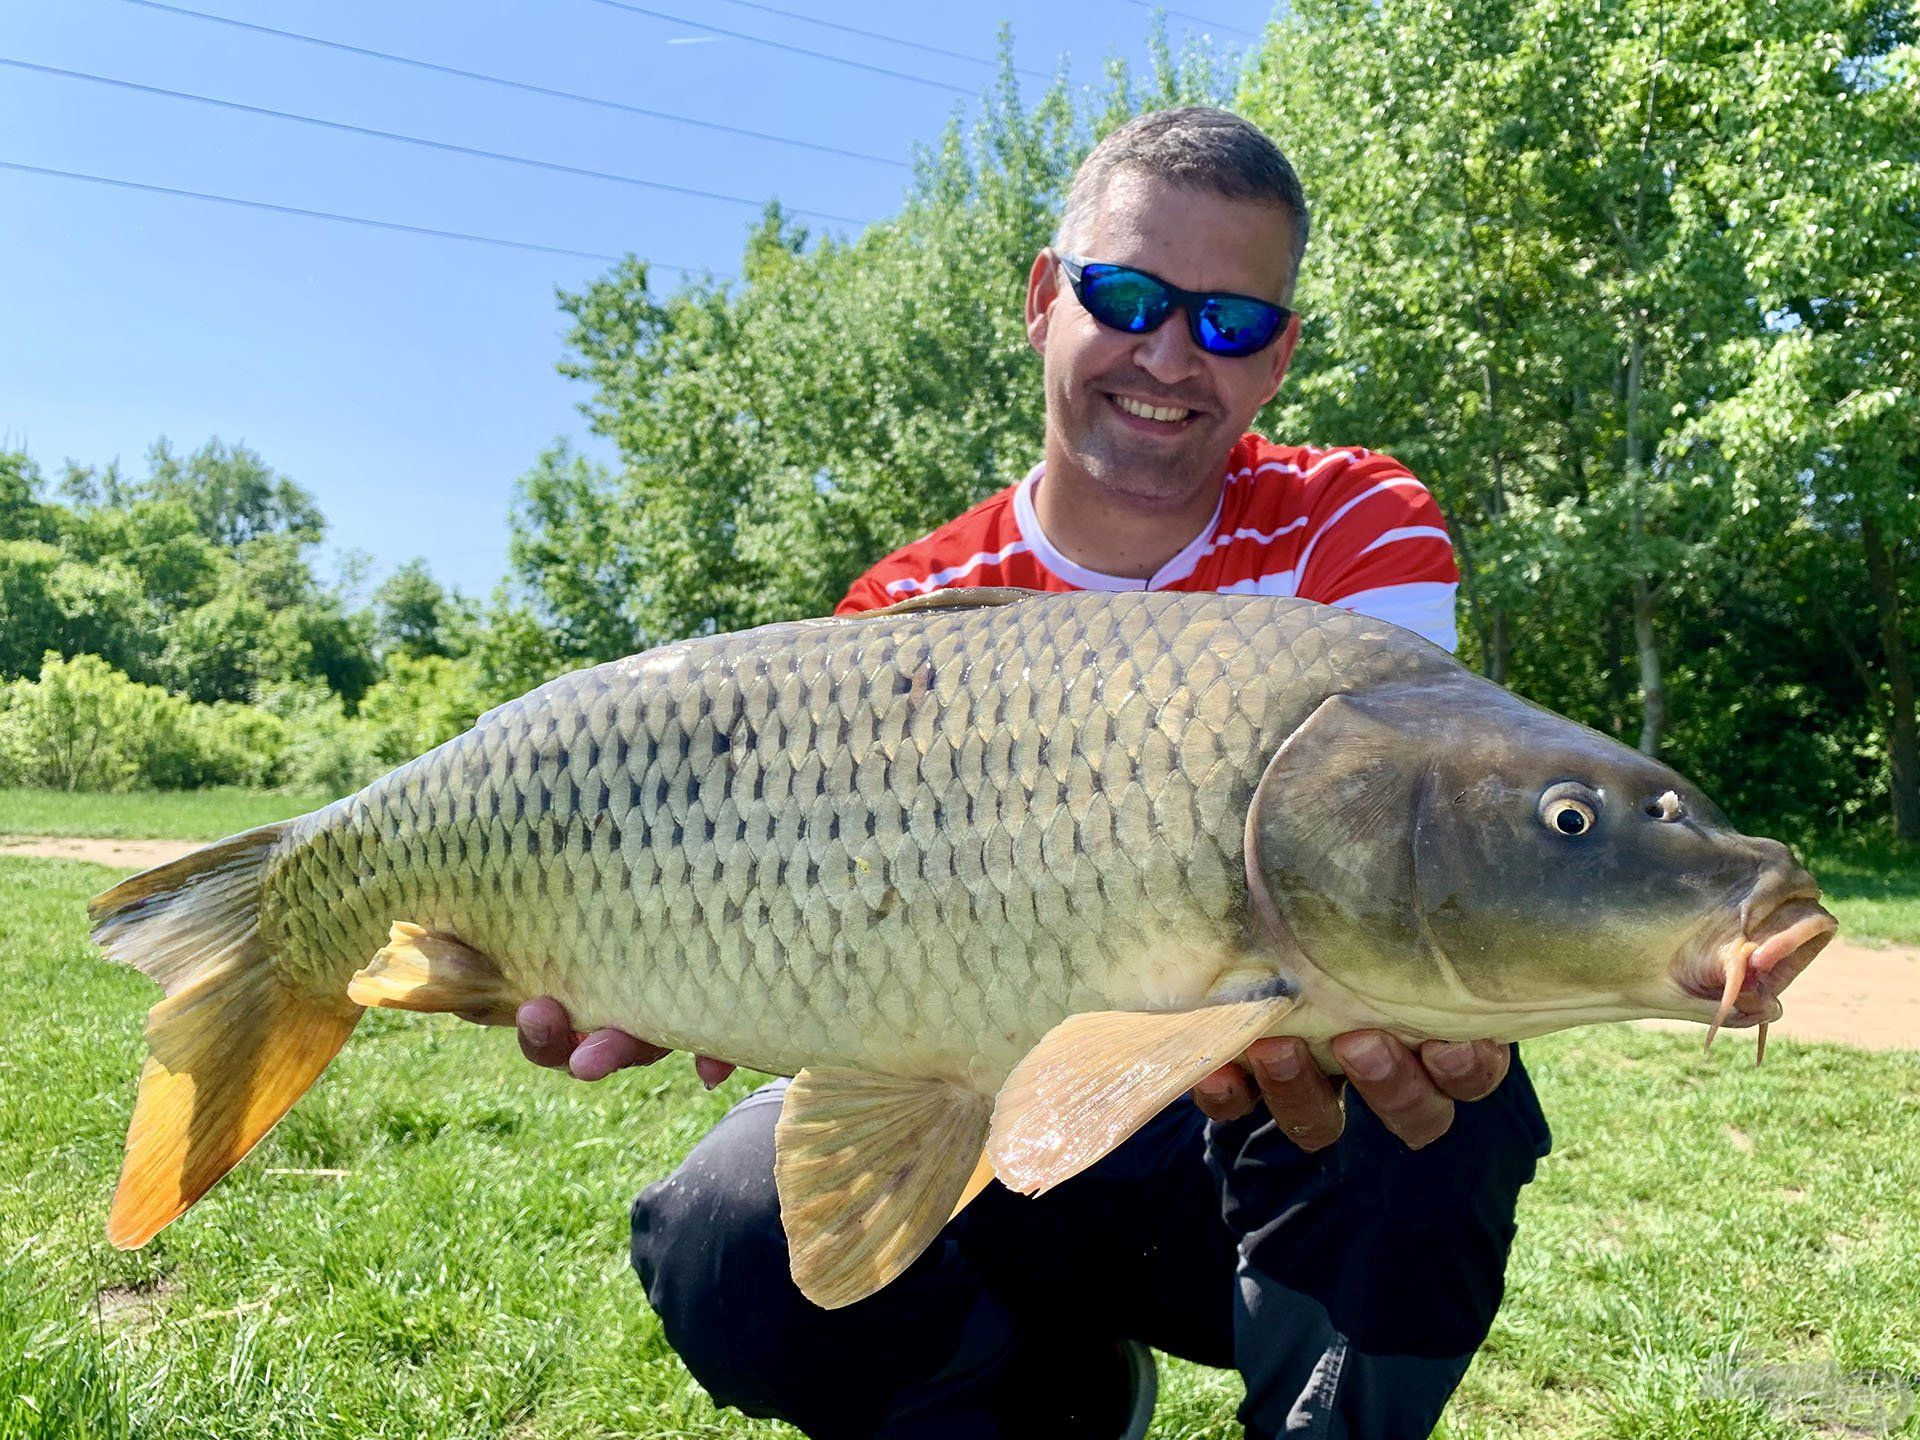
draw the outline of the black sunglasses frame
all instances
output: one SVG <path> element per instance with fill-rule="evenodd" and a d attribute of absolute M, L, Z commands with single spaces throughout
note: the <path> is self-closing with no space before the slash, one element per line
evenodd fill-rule
<path fill-rule="evenodd" d="M 1269 348 L 1282 333 L 1297 311 L 1256 296 L 1224 291 L 1200 292 L 1187 290 L 1149 272 L 1108 262 L 1095 262 L 1056 251 L 1055 256 L 1067 275 L 1076 299 L 1101 325 L 1129 334 L 1147 334 L 1161 327 L 1177 305 L 1185 313 L 1190 337 L 1203 352 L 1224 358 L 1247 358 Z M 1160 320 L 1137 331 L 1110 323 L 1086 299 L 1083 288 L 1085 271 L 1089 268 L 1141 277 L 1162 290 L 1169 304 Z M 1208 344 L 1201 329 L 1201 312 L 1208 303 L 1228 300 L 1248 303 L 1274 313 L 1277 317 L 1267 338 L 1258 345 L 1244 349 L 1220 349 Z"/>

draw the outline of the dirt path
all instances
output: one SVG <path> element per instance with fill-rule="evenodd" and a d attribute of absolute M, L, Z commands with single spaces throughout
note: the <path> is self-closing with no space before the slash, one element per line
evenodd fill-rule
<path fill-rule="evenodd" d="M 9 855 L 80 860 L 119 868 L 142 869 L 153 867 L 191 852 L 206 842 L 164 840 L 21 836 L 0 836 L 0 855 Z"/>
<path fill-rule="evenodd" d="M 1920 946 L 1864 947 L 1836 939 L 1787 993 L 1787 1015 L 1770 1031 L 1770 1041 L 1838 1041 L 1870 1049 L 1920 1048 Z M 82 860 L 122 868 L 140 869 L 158 865 L 198 848 L 201 842 L 14 836 L 0 836 L 0 854 Z M 1677 1022 L 1648 1021 L 1649 1026 L 1705 1034 L 1698 1026 Z M 1742 1044 L 1747 1037 L 1734 1032 L 1718 1043 Z"/>

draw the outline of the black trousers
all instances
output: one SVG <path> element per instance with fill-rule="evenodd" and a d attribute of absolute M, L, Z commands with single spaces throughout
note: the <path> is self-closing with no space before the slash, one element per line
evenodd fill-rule
<path fill-rule="evenodd" d="M 1422 1151 L 1409 1151 L 1353 1096 L 1346 1134 L 1329 1150 L 1307 1157 L 1260 1117 L 1215 1126 L 1184 1098 L 1090 1170 L 1037 1199 L 990 1186 L 904 1275 L 870 1299 L 834 1312 L 814 1307 L 792 1286 L 772 1173 L 774 1127 L 786 1082 L 761 1088 L 729 1113 L 670 1177 L 642 1191 L 632 1210 L 632 1260 L 671 1343 L 718 1404 L 788 1421 L 818 1440 L 977 1440 L 1039 1433 L 1034 1416 L 1109 1374 L 1113 1339 L 1131 1338 L 1200 1363 L 1241 1371 L 1248 1393 L 1239 1415 L 1249 1434 L 1389 1440 L 1428 1435 L 1488 1330 L 1500 1300 L 1517 1196 L 1550 1144 L 1546 1125 L 1519 1059 L 1492 1097 L 1459 1107 L 1450 1132 Z"/>

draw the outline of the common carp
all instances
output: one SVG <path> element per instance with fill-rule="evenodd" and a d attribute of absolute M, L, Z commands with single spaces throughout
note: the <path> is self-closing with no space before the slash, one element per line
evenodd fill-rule
<path fill-rule="evenodd" d="M 239 834 L 123 882 L 91 902 L 97 943 L 162 984 L 108 1235 L 136 1247 L 182 1213 L 253 1147 L 327 1065 L 368 1005 L 447 1013 L 505 1025 L 525 998 L 555 995 L 583 1029 L 613 1025 L 656 1042 L 795 1077 L 777 1129 L 776 1176 L 796 1282 L 817 1304 L 843 1306 L 887 1284 L 990 1177 L 1032 1194 L 1071 1178 L 1258 1036 L 1302 1035 L 1331 1069 L 1331 1036 L 1377 1026 L 1407 1039 L 1518 1039 L 1582 1023 L 1659 1016 L 1750 1026 L 1778 1017 L 1780 991 L 1834 931 L 1813 880 L 1778 842 L 1738 835 L 1700 792 L 1669 768 L 1477 677 L 1436 646 L 1380 620 L 1291 598 L 952 590 L 870 614 L 688 640 L 562 677 L 483 716 L 471 730 L 319 812 Z"/>

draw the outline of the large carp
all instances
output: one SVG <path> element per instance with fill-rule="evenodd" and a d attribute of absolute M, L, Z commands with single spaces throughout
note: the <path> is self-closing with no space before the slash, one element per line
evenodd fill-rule
<path fill-rule="evenodd" d="M 506 1023 L 526 997 L 556 995 L 582 1028 L 617 1026 L 660 1043 L 795 1077 L 777 1131 L 776 1174 L 796 1282 L 817 1303 L 841 1306 L 876 1290 L 904 1268 L 989 1176 L 1036 1193 L 1084 1169 L 1203 1076 L 1264 1035 L 1303 1035 L 1330 1066 L 1329 1038 L 1365 1026 L 1417 1039 L 1521 1038 L 1576 1024 L 1654 1015 L 1753 1025 L 1778 1016 L 1777 994 L 1834 930 L 1812 879 L 1777 842 L 1738 835 L 1696 789 L 1665 766 L 1489 684 L 1422 639 L 1374 618 L 1281 597 L 946 591 L 872 614 L 689 640 L 560 678 L 484 716 L 471 730 L 323 810 L 232 837 L 121 883 L 92 902 L 97 942 L 163 985 L 108 1233 L 122 1247 L 142 1244 L 230 1170 L 310 1085 L 372 1004 Z"/>

